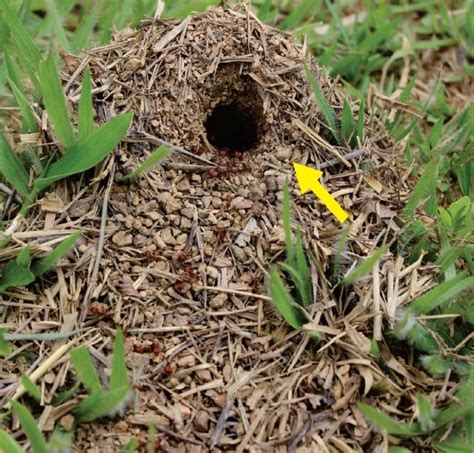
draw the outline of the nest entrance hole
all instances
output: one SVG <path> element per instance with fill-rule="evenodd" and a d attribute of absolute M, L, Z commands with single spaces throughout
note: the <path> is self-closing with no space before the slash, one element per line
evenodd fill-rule
<path fill-rule="evenodd" d="M 207 137 L 210 143 L 218 149 L 227 151 L 231 155 L 237 152 L 249 151 L 257 146 L 260 140 L 261 130 L 260 131 L 263 118 L 263 104 L 261 98 L 254 93 L 250 96 L 243 94 L 236 98 L 217 104 L 205 121 L 205 128 Z"/>

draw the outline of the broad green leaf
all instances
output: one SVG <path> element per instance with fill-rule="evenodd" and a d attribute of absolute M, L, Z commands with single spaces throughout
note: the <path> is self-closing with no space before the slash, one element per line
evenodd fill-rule
<path fill-rule="evenodd" d="M 286 322 L 292 327 L 296 329 L 302 325 L 302 317 L 298 309 L 295 305 L 290 295 L 284 286 L 280 276 L 277 270 L 273 268 L 270 273 L 269 285 L 271 298 L 273 303 Z"/>
<path fill-rule="evenodd" d="M 25 133 L 37 132 L 38 128 L 37 121 L 33 113 L 29 102 L 25 95 L 15 84 L 10 78 L 9 80 L 9 84 L 12 90 L 15 100 L 17 104 L 20 109 L 22 120 L 22 132 Z"/>
<path fill-rule="evenodd" d="M 357 405 L 362 414 L 372 423 L 380 429 L 385 429 L 389 434 L 408 436 L 412 436 L 421 434 L 421 431 L 416 424 L 407 424 L 398 422 L 377 409 L 363 403 L 358 403 Z"/>
<path fill-rule="evenodd" d="M 102 388 L 96 370 L 86 346 L 81 346 L 71 352 L 70 357 L 80 383 L 81 381 L 85 387 L 93 393 L 101 392 Z"/>
<path fill-rule="evenodd" d="M 448 302 L 464 291 L 474 286 L 474 277 L 466 277 L 464 273 L 459 273 L 452 279 L 442 283 L 421 296 L 412 301 L 410 305 L 410 310 L 417 315 L 426 314 L 438 307 Z"/>
<path fill-rule="evenodd" d="M 23 429 L 31 444 L 34 453 L 49 453 L 49 449 L 43 436 L 37 425 L 36 421 L 26 407 L 20 403 L 16 401 L 11 401 L 12 410 L 18 418 Z"/>
<path fill-rule="evenodd" d="M 6 331 L 5 329 L 1 328 L 0 329 L 0 357 L 5 357 L 11 354 L 12 349 L 11 344 L 10 342 L 5 339 L 4 335 Z"/>
<path fill-rule="evenodd" d="M 12 8 L 11 8 L 6 0 L 0 0 L 0 8 L 3 12 L 6 23 L 10 29 L 13 40 L 18 51 L 17 53 L 24 68 L 38 92 L 40 91 L 39 87 L 40 87 L 37 75 L 38 66 L 41 55 L 25 27 L 20 21 Z"/>
<path fill-rule="evenodd" d="M 35 278 L 34 274 L 27 268 L 22 267 L 17 265 L 15 261 L 11 260 L 1 269 L 0 286 L 0 293 L 4 292 L 7 288 L 15 286 L 25 286 L 33 282 Z"/>
<path fill-rule="evenodd" d="M 26 374 L 22 374 L 21 378 L 21 382 L 28 393 L 38 401 L 42 400 L 41 399 L 41 392 L 39 388 Z"/>
<path fill-rule="evenodd" d="M 64 240 L 55 247 L 50 253 L 33 264 L 31 270 L 36 277 L 40 276 L 42 274 L 52 267 L 66 254 L 75 243 L 80 236 L 80 232 L 78 231 Z"/>
<path fill-rule="evenodd" d="M 107 415 L 116 409 L 123 401 L 129 392 L 129 386 L 127 385 L 108 391 L 99 391 L 93 393 L 81 402 L 74 412 L 78 419 L 83 422 L 89 422 Z"/>
<path fill-rule="evenodd" d="M 342 114 L 341 123 L 341 135 L 344 143 L 348 145 L 350 143 L 352 135 L 354 131 L 354 120 L 350 106 L 346 99 L 344 99 Z"/>
<path fill-rule="evenodd" d="M 112 357 L 112 369 L 110 382 L 109 386 L 110 390 L 114 390 L 118 388 L 127 387 L 128 385 L 127 369 L 125 360 L 124 345 L 124 338 L 122 332 L 118 329 L 116 333 Z"/>
<path fill-rule="evenodd" d="M 129 174 L 123 177 L 123 181 L 131 180 L 135 178 L 144 172 L 150 170 L 158 161 L 162 160 L 168 156 L 170 152 L 166 147 L 161 146 L 153 152 L 145 161 L 145 162 L 140 165 L 133 171 Z"/>
<path fill-rule="evenodd" d="M 5 431 L 1 429 L 0 430 L 0 450 L 4 452 L 13 453 L 24 453 L 24 451 L 16 441 Z"/>
<path fill-rule="evenodd" d="M 2 132 L 0 132 L 0 173 L 2 173 L 6 179 L 15 189 L 18 193 L 24 197 L 27 197 L 30 191 L 28 187 L 29 179 L 29 175 L 14 153 Z"/>
<path fill-rule="evenodd" d="M 386 251 L 388 247 L 387 245 L 383 245 L 382 247 L 377 250 L 361 264 L 344 278 L 342 284 L 350 284 L 369 273 L 372 269 L 376 263 Z"/>
<path fill-rule="evenodd" d="M 80 142 L 91 134 L 94 128 L 94 114 L 92 102 L 92 83 L 89 68 L 84 71 L 78 114 L 78 138 Z"/>
<path fill-rule="evenodd" d="M 73 146 L 75 142 L 72 125 L 70 119 L 69 113 L 58 72 L 52 56 L 49 56 L 47 59 L 39 63 L 39 75 L 42 95 L 48 116 L 54 128 L 55 133 L 63 146 L 67 150 Z"/>
<path fill-rule="evenodd" d="M 43 178 L 39 178 L 35 183 L 35 190 L 40 191 L 57 181 L 74 174 L 80 173 L 94 167 L 106 157 L 118 144 L 125 135 L 130 125 L 132 117 L 131 113 L 116 116 L 100 127 L 96 129 L 85 139 L 67 151 L 63 157 L 51 165 Z"/>

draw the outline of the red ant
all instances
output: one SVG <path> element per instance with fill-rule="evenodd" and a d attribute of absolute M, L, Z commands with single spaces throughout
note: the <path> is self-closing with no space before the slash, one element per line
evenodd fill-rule
<path fill-rule="evenodd" d="M 227 235 L 227 231 L 225 228 L 219 227 L 215 230 L 217 235 L 216 241 L 216 245 L 219 245 L 223 242 Z"/>
<path fill-rule="evenodd" d="M 173 257 L 173 260 L 177 262 L 178 264 L 182 264 L 189 260 L 192 256 L 192 255 L 191 251 L 182 251 Z"/>
<path fill-rule="evenodd" d="M 252 293 L 258 293 L 258 292 L 260 288 L 261 279 L 261 275 L 259 275 L 256 273 L 255 272 L 252 276 L 251 283 L 251 287 Z"/>
<path fill-rule="evenodd" d="M 142 254 L 150 261 L 151 261 L 155 262 L 163 260 L 164 258 L 155 252 L 147 250 Z"/>

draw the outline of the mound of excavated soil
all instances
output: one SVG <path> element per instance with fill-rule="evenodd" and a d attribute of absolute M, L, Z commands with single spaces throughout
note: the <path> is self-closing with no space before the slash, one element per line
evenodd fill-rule
<path fill-rule="evenodd" d="M 127 358 L 135 383 L 134 402 L 122 419 L 80 426 L 76 443 L 82 451 L 117 449 L 133 435 L 144 437 L 149 423 L 156 425 L 162 445 L 170 451 L 294 451 L 297 446 L 320 452 L 329 444 L 345 451 L 383 444 L 384 439 L 367 424 L 354 403 L 366 395 L 396 409 L 401 397 L 401 380 L 413 378 L 408 365 L 386 359 L 398 374 L 398 382 L 391 381 L 369 355 L 371 337 L 381 339 L 381 322 L 393 323 L 396 308 L 430 285 L 428 279 L 421 279 L 388 251 L 369 277 L 349 287 L 333 289 L 341 275 L 386 242 L 394 249 L 400 232 L 394 219 L 408 191 L 407 176 L 396 165 L 396 151 L 376 118 L 366 117 L 365 138 L 356 151 L 335 145 L 304 74 L 306 61 L 336 113 L 341 111 L 343 95 L 337 84 L 307 58 L 306 50 L 288 35 L 264 25 L 246 10 L 214 9 L 181 22 L 160 20 L 118 34 L 109 45 L 91 51 L 66 75 L 66 89 L 72 103 L 78 100 L 82 69 L 88 65 L 92 72 L 97 123 L 127 110 L 134 111 L 133 127 L 115 155 L 109 157 L 95 174 L 61 184 L 41 201 L 24 235 L 46 247 L 58 237 L 80 227 L 84 239 L 57 271 L 58 279 L 39 283 L 29 292 L 9 293 L 9 302 L 30 301 L 6 323 L 39 329 L 56 324 L 81 329 L 96 359 L 107 367 L 114 329 L 121 326 L 127 338 Z M 266 277 L 272 265 L 285 258 L 281 210 L 282 189 L 286 178 L 291 180 L 294 220 L 301 227 L 312 268 L 314 301 L 308 312 L 308 324 L 325 335 L 317 346 L 304 333 L 289 331 L 267 297 Z M 351 216 L 343 227 L 313 195 L 300 196 L 292 174 L 293 161 L 325 169 L 324 185 Z M 131 171 L 161 143 L 174 151 L 166 161 L 129 185 L 119 183 L 120 176 Z M 70 381 L 69 361 L 60 361 L 43 385 L 46 402 Z M 340 270 L 333 274 L 334 248 L 344 228 L 349 230 Z M 45 358 L 57 346 L 44 342 Z M 382 384 L 389 389 L 378 397 L 374 390 Z"/>

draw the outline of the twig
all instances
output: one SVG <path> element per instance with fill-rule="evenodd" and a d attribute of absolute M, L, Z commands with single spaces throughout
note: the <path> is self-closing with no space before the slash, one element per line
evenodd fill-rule
<path fill-rule="evenodd" d="M 177 145 L 174 145 L 160 138 L 154 136 L 145 132 L 129 131 L 128 136 L 122 141 L 129 142 L 141 142 L 146 141 L 155 145 L 160 146 L 164 146 L 177 153 L 184 155 L 188 157 L 215 167 L 219 166 L 218 165 L 206 159 L 196 155 L 189 151 Z"/>
<path fill-rule="evenodd" d="M 89 301 L 94 288 L 94 284 L 97 279 L 105 240 L 105 231 L 108 217 L 107 213 L 110 194 L 114 180 L 115 166 L 113 165 L 109 176 L 109 180 L 104 195 L 101 214 L 101 221 L 98 242 L 97 247 L 97 251 L 92 274 L 83 302 L 83 309 L 81 315 L 81 321 L 83 322 L 87 316 Z"/>
<path fill-rule="evenodd" d="M 348 155 L 344 155 L 344 159 L 347 161 L 355 159 L 360 156 L 365 154 L 365 150 L 357 149 L 352 152 L 347 154 Z M 319 169 L 324 169 L 342 162 L 342 160 L 338 158 L 336 158 L 326 161 L 319 165 Z"/>
<path fill-rule="evenodd" d="M 205 290 L 220 292 L 249 297 L 271 301 L 271 298 L 267 296 L 259 294 L 248 292 L 217 287 L 203 286 L 199 288 L 200 291 Z"/>
<path fill-rule="evenodd" d="M 15 199 L 18 203 L 22 203 L 22 201 L 19 195 L 14 191 L 4 184 L 0 182 L 0 191 L 2 191 L 8 195 L 9 196 L 13 196 L 14 194 Z"/>

